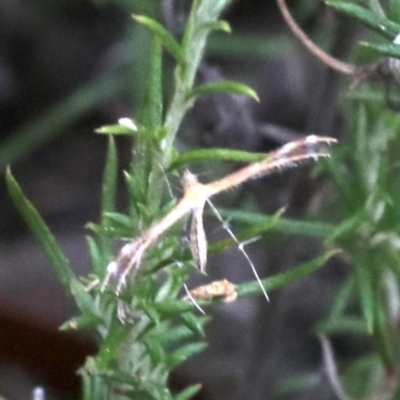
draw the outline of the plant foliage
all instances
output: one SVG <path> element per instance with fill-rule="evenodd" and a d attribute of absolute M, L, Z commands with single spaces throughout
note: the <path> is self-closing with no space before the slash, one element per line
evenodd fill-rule
<path fill-rule="evenodd" d="M 222 149 L 202 150 L 179 154 L 173 145 L 183 118 L 197 97 L 207 94 L 226 92 L 248 96 L 257 100 L 257 94 L 250 88 L 240 83 L 225 81 L 194 87 L 195 75 L 204 52 L 208 36 L 214 30 L 229 31 L 229 25 L 218 17 L 231 0 L 194 0 L 181 42 L 173 37 L 160 23 L 149 17 L 135 15 L 133 23 L 142 24 L 149 30 L 151 37 L 151 51 L 146 88 L 137 118 L 138 130 L 131 129 L 122 123 L 102 128 L 98 132 L 109 136 L 101 199 L 101 215 L 98 223 L 89 224 L 93 234 L 87 238 L 92 270 L 89 276 L 82 278 L 76 276 L 67 259 L 40 215 L 26 198 L 9 170 L 7 174 L 8 190 L 14 202 L 50 260 L 55 273 L 78 305 L 79 315 L 64 324 L 62 329 L 90 329 L 96 337 L 98 348 L 96 356 L 89 357 L 79 371 L 83 382 L 82 400 L 123 399 L 190 399 L 200 389 L 199 385 L 192 386 L 179 393 L 171 393 L 168 387 L 168 377 L 173 368 L 205 347 L 203 328 L 209 317 L 200 316 L 194 305 L 182 298 L 182 287 L 195 266 L 187 253 L 180 250 L 179 235 L 182 226 L 173 227 L 148 253 L 134 275 L 128 277 L 127 284 L 120 293 L 103 286 L 107 266 L 115 257 L 112 244 L 117 240 L 134 238 L 171 210 L 177 199 L 164 203 L 164 196 L 168 185 L 166 173 L 176 174 L 181 166 L 198 160 L 225 159 L 251 162 L 258 161 L 266 156 Z M 244 240 L 263 234 L 275 226 L 292 231 L 307 230 L 328 237 L 332 235 L 340 244 L 354 228 L 362 228 L 358 220 L 347 229 L 338 230 L 334 226 L 310 224 L 279 220 L 279 213 L 272 217 L 266 217 L 239 232 L 239 239 Z M 115 205 L 118 171 L 118 162 L 113 135 L 132 135 L 136 155 L 129 170 L 124 173 L 126 188 L 129 194 L 129 207 L 125 214 L 118 212 Z M 377 326 L 382 334 L 382 315 L 371 304 L 376 298 L 378 289 L 375 279 L 380 274 L 376 267 L 372 270 L 363 269 L 363 259 L 360 254 L 358 262 L 358 277 L 368 283 L 362 291 L 364 313 L 370 330 Z M 320 268 L 336 251 L 332 251 L 290 271 L 264 280 L 263 285 L 270 291 L 306 276 Z M 176 61 L 174 91 L 166 109 L 162 91 L 163 74 L 162 53 L 163 49 L 169 52 Z M 261 288 L 253 282 L 238 285 L 237 292 L 239 297 L 262 293 Z M 365 190 L 365 200 L 372 208 L 373 202 L 386 201 L 390 196 L 380 192 L 373 196 Z M 231 240 L 217 243 L 210 247 L 210 253 L 218 252 L 233 244 Z M 363 10 L 361 21 L 372 27 L 377 27 L 377 22 Z M 340 183 L 351 200 L 355 195 L 344 182 Z M 383 242 L 390 244 L 390 229 Z M 357 215 L 357 210 L 349 206 L 352 216 Z M 198 301 L 203 306 L 211 301 Z M 393 32 L 393 23 L 386 26 Z M 363 204 L 363 199 L 359 198 L 356 204 Z"/>

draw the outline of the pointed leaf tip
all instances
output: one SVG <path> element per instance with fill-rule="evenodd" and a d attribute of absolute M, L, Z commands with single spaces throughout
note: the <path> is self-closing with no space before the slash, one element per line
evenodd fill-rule
<path fill-rule="evenodd" d="M 176 39 L 159 23 L 155 20 L 151 18 L 141 15 L 131 15 L 136 21 L 145 26 L 160 40 L 162 44 L 175 58 L 180 65 L 184 65 L 184 61 L 182 49 L 180 45 Z"/>
<path fill-rule="evenodd" d="M 69 262 L 52 233 L 36 209 L 26 197 L 18 183 L 14 178 L 11 173 L 10 167 L 7 167 L 6 176 L 6 180 L 8 192 L 14 204 L 18 210 L 21 216 L 30 229 L 33 235 L 40 244 L 60 282 L 69 290 L 69 283 L 74 276 L 74 273 L 70 267 Z"/>
<path fill-rule="evenodd" d="M 244 84 L 237 82 L 227 80 L 215 81 L 217 82 L 208 83 L 197 86 L 190 90 L 187 96 L 188 99 L 196 98 L 202 95 L 218 94 L 223 93 L 227 93 L 243 95 L 250 97 L 259 103 L 260 100 L 255 90 L 248 86 Z"/>
<path fill-rule="evenodd" d="M 205 25 L 205 27 L 211 30 L 217 30 L 222 31 L 226 33 L 231 33 L 232 31 L 230 25 L 227 21 L 221 20 L 219 20 L 219 21 L 211 23 Z"/>

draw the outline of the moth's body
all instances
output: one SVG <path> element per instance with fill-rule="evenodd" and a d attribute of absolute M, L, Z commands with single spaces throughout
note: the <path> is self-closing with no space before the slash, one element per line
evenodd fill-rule
<path fill-rule="evenodd" d="M 169 213 L 150 227 L 139 237 L 133 240 L 122 248 L 117 258 L 110 263 L 107 268 L 107 274 L 103 285 L 104 289 L 112 279 L 117 281 L 117 294 L 126 285 L 126 278 L 132 269 L 138 268 L 147 251 L 169 228 L 188 214 L 192 212 L 191 240 L 191 250 L 195 261 L 201 271 L 205 272 L 207 260 L 207 241 L 202 222 L 202 216 L 205 203 L 210 201 L 211 197 L 226 190 L 236 187 L 249 180 L 272 174 L 277 171 L 283 171 L 298 166 L 303 163 L 329 157 L 328 146 L 337 142 L 336 139 L 312 135 L 300 140 L 288 143 L 267 156 L 264 160 L 249 165 L 218 180 L 205 184 L 200 183 L 190 171 L 186 170 L 182 178 L 184 191 L 183 197 Z M 228 230 L 229 235 L 238 243 L 232 232 Z M 259 279 L 255 271 L 257 281 Z M 251 267 L 255 270 L 250 261 Z M 248 260 L 248 256 L 244 253 Z"/>

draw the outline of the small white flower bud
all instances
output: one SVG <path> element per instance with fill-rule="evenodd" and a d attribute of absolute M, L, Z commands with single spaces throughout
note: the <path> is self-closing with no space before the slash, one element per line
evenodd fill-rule
<path fill-rule="evenodd" d="M 131 131 L 136 131 L 138 130 L 137 126 L 134 121 L 133 119 L 125 117 L 126 118 L 120 118 L 118 121 L 119 124 L 127 128 L 133 130 Z"/>
<path fill-rule="evenodd" d="M 400 83 L 400 59 L 390 57 L 388 61 L 388 67 L 391 73 L 398 83 Z M 400 45 L 400 34 L 398 34 L 394 40 L 393 43 L 399 45 Z"/>

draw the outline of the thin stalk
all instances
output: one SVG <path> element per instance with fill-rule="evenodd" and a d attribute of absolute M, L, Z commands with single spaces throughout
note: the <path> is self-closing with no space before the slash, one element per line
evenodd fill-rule
<path fill-rule="evenodd" d="M 175 72 L 175 92 L 172 99 L 171 104 L 166 114 L 164 126 L 168 131 L 160 146 L 163 157 L 162 167 L 166 168 L 170 164 L 173 146 L 178 130 L 185 114 L 193 103 L 187 100 L 187 93 L 193 85 L 196 73 L 204 53 L 207 37 L 210 31 L 207 27 L 216 22 L 221 12 L 232 0 L 216 0 L 212 1 L 196 0 L 193 5 L 186 27 L 183 40 L 183 57 L 184 61 L 182 65 L 178 65 Z"/>

